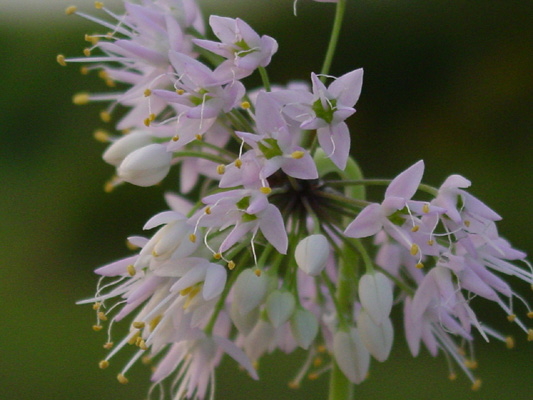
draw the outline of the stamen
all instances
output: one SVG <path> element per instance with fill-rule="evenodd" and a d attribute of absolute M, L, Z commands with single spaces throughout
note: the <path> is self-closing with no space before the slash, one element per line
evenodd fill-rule
<path fill-rule="evenodd" d="M 80 73 L 83 75 L 88 75 L 89 71 L 89 70 L 86 66 L 82 66 L 81 68 L 80 66 Z"/>
<path fill-rule="evenodd" d="M 70 15 L 74 14 L 77 10 L 77 7 L 73 5 L 70 6 L 69 6 L 65 9 L 65 13 L 66 15 Z"/>
<path fill-rule="evenodd" d="M 258 267 L 254 272 L 257 277 L 260 277 L 262 273 L 262 272 Z"/>
<path fill-rule="evenodd" d="M 90 100 L 90 96 L 88 93 L 84 92 L 74 95 L 72 100 L 75 105 L 84 105 L 88 104 Z"/>
<path fill-rule="evenodd" d="M 104 349 L 109 350 L 113 347 L 114 343 L 112 342 L 108 342 L 103 345 Z"/>
<path fill-rule="evenodd" d="M 528 339 L 526 340 L 530 341 L 533 341 L 533 329 L 528 329 Z"/>
<path fill-rule="evenodd" d="M 293 153 L 292 151 L 291 157 L 295 159 L 300 159 L 304 157 L 305 153 L 302 151 L 294 151 Z"/>
<path fill-rule="evenodd" d="M 97 316 L 99 320 L 103 321 L 107 321 L 108 318 L 107 317 L 104 312 L 98 312 Z"/>
<path fill-rule="evenodd" d="M 410 254 L 414 256 L 415 255 L 418 253 L 419 249 L 418 245 L 415 243 L 413 243 L 410 250 Z"/>
<path fill-rule="evenodd" d="M 422 210 L 423 212 L 427 214 L 428 212 L 429 214 L 430 208 L 430 207 L 428 203 L 427 203 L 423 205 Z"/>
<path fill-rule="evenodd" d="M 102 130 L 96 130 L 93 135 L 94 139 L 102 143 L 107 143 L 110 141 L 110 137 L 108 133 L 106 131 Z"/>
<path fill-rule="evenodd" d="M 197 242 L 196 241 L 196 235 L 193 233 L 189 235 L 189 240 L 193 243 Z"/>
<path fill-rule="evenodd" d="M 149 97 L 152 93 L 150 89 L 146 89 L 144 92 L 144 96 L 147 97 Z"/>
<path fill-rule="evenodd" d="M 225 165 L 221 164 L 217 166 L 217 173 L 220 175 L 224 174 L 225 170 Z"/>
<path fill-rule="evenodd" d="M 250 108 L 251 106 L 249 102 L 248 101 L 244 101 L 241 103 L 241 107 L 246 110 Z"/>
<path fill-rule="evenodd" d="M 105 111 L 101 111 L 100 113 L 100 117 L 102 121 L 107 123 L 111 121 L 111 116 L 109 112 Z"/>
<path fill-rule="evenodd" d="M 508 321 L 512 323 L 513 322 L 515 321 L 516 317 L 516 315 L 514 314 L 509 314 L 507 317 Z"/>
<path fill-rule="evenodd" d="M 67 64 L 65 58 L 65 56 L 61 54 L 58 54 L 56 58 L 56 61 L 62 66 L 66 66 Z"/>
<path fill-rule="evenodd" d="M 419 269 L 423 269 L 424 268 L 424 264 L 420 262 L 416 264 L 415 267 Z"/>
<path fill-rule="evenodd" d="M 196 134 L 195 137 L 198 141 L 202 141 L 202 136 L 200 134 Z"/>
<path fill-rule="evenodd" d="M 132 326 L 136 329 L 143 329 L 145 326 L 145 322 L 141 321 L 134 321 L 132 324 Z"/>
<path fill-rule="evenodd" d="M 125 384 L 126 384 L 130 381 L 121 373 L 117 375 L 117 380 L 120 382 L 118 383 Z"/>
<path fill-rule="evenodd" d="M 102 325 L 93 325 L 92 328 L 95 332 L 97 332 L 101 330 L 102 330 L 103 326 L 102 328 Z"/>
<path fill-rule="evenodd" d="M 411 230 L 412 232 L 416 232 L 419 231 L 420 227 L 419 225 L 414 225 Z"/>
<path fill-rule="evenodd" d="M 509 336 L 505 339 L 506 345 L 506 347 L 509 349 L 513 349 L 515 346 L 515 342 L 513 337 Z"/>
<path fill-rule="evenodd" d="M 273 190 L 269 187 L 261 187 L 260 190 L 260 192 L 266 195 L 270 194 L 272 191 Z"/>
<path fill-rule="evenodd" d="M 100 369 L 104 369 L 108 368 L 109 364 L 110 363 L 106 360 L 103 360 L 99 362 L 99 367 Z"/>
<path fill-rule="evenodd" d="M 94 3 L 96 9 L 102 9 L 104 5 L 103 2 L 97 1 L 95 1 L 95 5 Z"/>
<path fill-rule="evenodd" d="M 233 270 L 234 269 L 236 265 L 234 261 L 232 260 L 230 260 L 227 265 L 227 266 L 229 270 Z"/>
<path fill-rule="evenodd" d="M 102 304 L 99 302 L 95 302 L 93 305 L 93 310 L 98 310 L 101 306 Z"/>
<path fill-rule="evenodd" d="M 127 266 L 127 270 L 129 275 L 133 277 L 136 273 L 136 269 L 135 269 L 134 265 L 131 264 Z"/>
<path fill-rule="evenodd" d="M 235 162 L 235 166 L 239 169 L 241 168 L 242 164 L 242 163 L 241 159 L 237 159 Z"/>
<path fill-rule="evenodd" d="M 480 389 L 481 387 L 482 382 L 481 379 L 476 379 L 473 384 L 471 388 L 474 391 L 476 391 Z"/>

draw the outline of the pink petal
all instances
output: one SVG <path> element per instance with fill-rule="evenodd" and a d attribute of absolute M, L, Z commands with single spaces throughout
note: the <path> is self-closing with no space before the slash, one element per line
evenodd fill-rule
<path fill-rule="evenodd" d="M 392 196 L 399 197 L 410 200 L 417 190 L 422 178 L 424 170 L 424 163 L 422 159 L 397 176 L 389 185 L 385 194 L 385 198 Z"/>
<path fill-rule="evenodd" d="M 261 231 L 267 240 L 269 242 L 282 254 L 286 254 L 288 245 L 288 239 L 286 230 L 282 216 L 278 208 L 271 203 L 261 215 L 259 225 Z"/>
<path fill-rule="evenodd" d="M 381 206 L 378 204 L 371 204 L 362 210 L 352 223 L 349 224 L 344 233 L 349 237 L 359 238 L 371 236 L 377 234 L 382 229 L 383 225 L 382 221 L 383 217 Z"/>

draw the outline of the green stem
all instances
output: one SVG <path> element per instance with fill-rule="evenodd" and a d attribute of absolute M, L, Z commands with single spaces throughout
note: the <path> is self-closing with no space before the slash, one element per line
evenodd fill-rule
<path fill-rule="evenodd" d="M 266 69 L 263 67 L 259 66 L 258 68 L 264 87 L 267 92 L 271 92 L 271 88 L 269 78 Z"/>
<path fill-rule="evenodd" d="M 334 22 L 327 51 L 321 71 L 321 75 L 320 79 L 324 83 L 329 72 L 335 52 L 336 48 L 342 25 L 345 10 L 346 0 L 338 0 L 336 8 L 336 12 Z"/>
<path fill-rule="evenodd" d="M 353 389 L 354 385 L 348 380 L 344 374 L 340 369 L 335 361 L 333 363 L 332 370 L 330 375 L 329 392 L 329 400 L 349 400 L 353 399 Z"/>
<path fill-rule="evenodd" d="M 176 152 L 172 154 L 176 157 L 187 157 L 200 158 L 215 162 L 215 163 L 224 164 L 231 162 L 223 157 L 208 153 L 203 152 L 189 151 L 179 151 L 181 152 Z"/>

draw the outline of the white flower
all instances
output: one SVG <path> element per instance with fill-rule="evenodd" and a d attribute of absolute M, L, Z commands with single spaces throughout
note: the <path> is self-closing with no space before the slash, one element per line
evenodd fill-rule
<path fill-rule="evenodd" d="M 383 274 L 379 272 L 377 273 L 363 275 L 359 282 L 359 296 L 361 304 L 368 314 L 378 326 L 389 317 L 391 311 L 393 299 L 393 293 L 391 284 L 388 278 Z"/>
<path fill-rule="evenodd" d="M 167 152 L 165 146 L 154 143 L 136 150 L 126 156 L 118 168 L 118 174 L 121 179 L 132 184 L 145 187 L 155 185 L 165 178 L 169 171 L 172 157 L 171 153 Z"/>
<path fill-rule="evenodd" d="M 339 331 L 335 333 L 333 340 L 333 353 L 337 364 L 346 377 L 352 382 L 357 384 L 362 382 L 366 377 L 370 362 L 370 356 L 368 351 L 362 342 L 356 328 L 350 328 L 350 331 Z"/>
<path fill-rule="evenodd" d="M 316 276 L 323 270 L 326 265 L 330 251 L 328 242 L 324 235 L 319 234 L 315 234 L 307 237 L 300 241 L 297 246 L 295 252 L 295 257 L 298 267 L 311 276 Z"/>

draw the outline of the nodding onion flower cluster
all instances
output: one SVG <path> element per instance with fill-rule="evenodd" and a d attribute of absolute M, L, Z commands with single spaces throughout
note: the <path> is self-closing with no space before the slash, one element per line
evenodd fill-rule
<path fill-rule="evenodd" d="M 350 154 L 350 133 L 345 120 L 353 114 L 362 88 L 363 70 L 357 69 L 337 78 L 311 73 L 310 82 L 270 87 L 265 69 L 279 46 L 272 37 L 258 35 L 244 20 L 213 16 L 208 19 L 215 40 L 207 40 L 202 15 L 194 0 L 143 0 L 124 2 L 126 12 L 117 15 L 96 1 L 101 18 L 85 14 L 70 6 L 66 12 L 97 22 L 111 32 L 85 36 L 90 45 L 81 58 L 56 57 L 61 66 L 81 62 L 84 75 L 95 70 L 115 92 L 75 95 L 75 104 L 103 101 L 109 104 L 100 116 L 107 122 L 118 107 L 126 110 L 116 123 L 117 136 L 97 132 L 97 138 L 110 143 L 102 156 L 117 172 L 106 187 L 107 191 L 125 182 L 146 187 L 162 182 L 173 165 L 180 168 L 180 194 L 200 193 L 200 199 L 193 203 L 178 194 L 167 194 L 168 210 L 153 216 L 143 229 L 158 229 L 148 237 L 128 238 L 136 253 L 95 270 L 101 276 L 95 296 L 79 303 L 93 303 L 97 316 L 95 331 L 108 324 L 105 348 L 111 350 L 99 366 L 106 369 L 114 355 L 129 344 L 138 349 L 117 376 L 120 383 L 127 383 L 127 371 L 140 359 L 153 365 L 154 388 L 169 376 L 173 399 L 214 398 L 215 370 L 225 352 L 234 359 L 256 380 L 260 357 L 278 348 L 288 353 L 302 347 L 308 356 L 289 386 L 297 388 L 304 377 L 314 378 L 336 367 L 352 382 L 358 384 L 366 378 L 371 358 L 383 363 L 389 356 L 394 336 L 390 315 L 393 304 L 403 308 L 404 329 L 409 349 L 416 357 L 422 344 L 434 357 L 441 351 L 447 358 L 452 379 L 458 366 L 477 389 L 481 383 L 472 373 L 475 362 L 472 344 L 475 334 L 500 340 L 512 347 L 514 341 L 479 321 L 469 302 L 475 295 L 492 301 L 533 340 L 533 330 L 528 328 L 519 312 L 533 318 L 529 305 L 503 278 L 511 275 L 533 285 L 533 273 L 523 254 L 499 236 L 495 223 L 502 218 L 465 190 L 471 183 L 460 175 L 452 175 L 437 189 L 421 183 L 425 163 L 419 161 L 392 180 L 365 180 Z M 365 185 L 386 185 L 383 202 L 369 202 L 365 197 Z M 112 325 L 129 317 L 129 333 L 117 344 L 113 344 Z M 266 87 L 249 91 L 241 80 L 258 70 Z"/>

